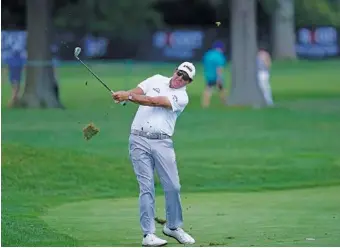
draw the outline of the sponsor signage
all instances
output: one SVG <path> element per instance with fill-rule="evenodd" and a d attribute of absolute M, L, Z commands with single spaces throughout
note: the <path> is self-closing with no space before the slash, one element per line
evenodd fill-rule
<path fill-rule="evenodd" d="M 339 56 L 339 35 L 337 29 L 333 27 L 329 26 L 320 27 L 310 28 L 304 27 L 297 30 L 297 36 L 296 50 L 298 57 L 307 58 L 323 58 Z"/>
<path fill-rule="evenodd" d="M 160 56 L 167 59 L 175 59 L 190 60 L 194 58 L 197 50 L 201 49 L 203 46 L 204 33 L 200 30 L 177 30 L 173 31 L 158 31 L 153 34 L 152 41 L 152 48 L 157 49 Z"/>
<path fill-rule="evenodd" d="M 74 60 L 73 51 L 76 46 L 81 46 L 83 50 L 81 57 L 88 59 L 130 59 L 144 61 L 153 61 L 178 62 L 186 60 L 191 61 L 201 61 L 204 54 L 211 46 L 215 39 L 221 39 L 225 44 L 227 49 L 225 54 L 230 58 L 230 50 L 229 43 L 230 39 L 228 30 L 217 29 L 175 29 L 157 30 L 153 32 L 147 32 L 140 35 L 141 39 L 128 42 L 119 37 L 111 38 L 107 35 L 103 34 L 96 36 L 89 34 L 81 34 L 74 32 L 56 32 L 53 38 L 53 43 L 51 49 L 53 59 L 60 60 Z M 325 59 L 340 56 L 340 31 L 331 26 L 324 26 L 320 27 L 301 27 L 296 30 L 296 50 L 298 58 L 315 59 Z M 26 31 L 1 31 L 1 58 L 3 62 L 11 55 L 14 50 L 20 51 L 23 57 L 27 59 L 27 35 Z"/>

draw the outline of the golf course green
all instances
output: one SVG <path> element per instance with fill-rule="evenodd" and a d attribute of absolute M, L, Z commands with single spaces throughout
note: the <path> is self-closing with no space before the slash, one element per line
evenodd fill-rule
<path fill-rule="evenodd" d="M 202 66 L 197 64 L 197 78 L 188 88 L 190 103 L 177 122 L 174 141 L 180 175 L 184 216 L 184 227 L 196 240 L 195 246 L 340 246 L 340 81 L 339 76 L 340 60 L 322 61 L 276 62 L 273 66 L 271 82 L 276 107 L 266 109 L 241 109 L 222 106 L 216 93 L 209 109 L 201 109 L 200 98 L 204 86 Z M 1 246 L 140 246 L 142 240 L 138 209 L 138 186 L 128 156 L 128 139 L 130 127 L 137 106 L 131 103 L 124 107 L 113 102 L 109 93 L 80 65 L 76 63 L 63 65 L 57 68 L 62 102 L 67 109 L 7 109 L 7 103 L 11 93 L 6 69 L 2 67 L 2 123 L 2 162 L 1 166 L 2 192 L 2 227 Z M 154 74 L 171 75 L 176 64 L 129 63 L 91 63 L 91 68 L 114 90 L 134 88 L 141 80 Z M 161 186 L 156 179 L 156 202 L 157 216 L 164 219 L 164 200 Z M 89 141 L 84 140 L 81 129 L 92 121 L 101 131 Z M 170 241 L 168 246 L 181 246 L 176 241 L 164 236 L 161 231 L 161 225 L 157 223 L 157 235 Z M 227 86 L 230 86 L 229 67 L 226 72 Z"/>

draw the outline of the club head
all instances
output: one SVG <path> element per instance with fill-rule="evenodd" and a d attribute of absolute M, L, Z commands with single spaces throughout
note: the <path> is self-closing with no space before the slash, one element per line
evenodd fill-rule
<path fill-rule="evenodd" d="M 81 48 L 80 47 L 76 47 L 74 51 L 74 55 L 78 60 L 78 57 L 81 52 Z"/>

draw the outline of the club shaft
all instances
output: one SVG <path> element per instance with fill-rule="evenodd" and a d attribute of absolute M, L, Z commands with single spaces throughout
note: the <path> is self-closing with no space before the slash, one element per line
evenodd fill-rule
<path fill-rule="evenodd" d="M 76 57 L 78 61 L 80 61 L 87 69 L 101 84 L 102 82 L 102 84 L 109 92 L 114 93 L 99 77 L 82 61 L 79 57 Z M 124 105 L 126 104 L 126 101 L 124 101 L 119 104 Z"/>
<path fill-rule="evenodd" d="M 78 58 L 78 59 L 88 70 L 94 77 L 96 77 L 97 80 L 102 83 L 105 88 L 110 92 L 112 92 L 112 91 L 99 77 L 85 64 L 82 60 Z"/>

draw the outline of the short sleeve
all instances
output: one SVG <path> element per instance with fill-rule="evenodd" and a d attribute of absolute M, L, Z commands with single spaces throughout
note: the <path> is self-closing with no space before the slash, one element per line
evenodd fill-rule
<path fill-rule="evenodd" d="M 167 96 L 171 104 L 173 112 L 182 112 L 188 103 L 189 101 L 188 97 L 186 93 L 187 92 L 172 92 L 167 95 L 169 96 Z"/>
<path fill-rule="evenodd" d="M 155 83 L 155 79 L 156 81 L 159 75 L 155 75 L 153 76 L 152 76 L 146 79 L 138 84 L 138 87 L 142 89 L 145 95 L 148 91 L 149 91 L 151 83 L 152 85 L 154 81 Z"/>

